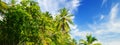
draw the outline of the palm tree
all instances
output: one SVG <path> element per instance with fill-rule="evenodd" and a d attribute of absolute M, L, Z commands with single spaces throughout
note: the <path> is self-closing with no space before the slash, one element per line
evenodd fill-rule
<path fill-rule="evenodd" d="M 60 8 L 60 12 L 54 19 L 55 31 L 53 35 L 54 39 L 52 40 L 55 40 L 55 43 L 61 45 L 69 45 L 70 44 L 69 39 L 70 39 L 70 35 L 68 33 L 70 29 L 69 24 L 73 24 L 71 17 L 74 15 L 70 14 L 69 14 L 68 10 L 65 8 L 61 9 Z M 58 37 L 58 35 L 59 35 L 59 36 Z M 64 36 L 63 37 L 63 35 L 64 35 Z"/>
<path fill-rule="evenodd" d="M 88 35 L 86 36 L 88 44 L 92 44 L 93 42 L 97 40 L 94 36 L 93 38 L 92 35 Z"/>
<path fill-rule="evenodd" d="M 65 8 L 62 9 L 60 9 L 60 14 L 56 16 L 57 25 L 57 29 L 60 30 L 64 31 L 64 33 L 68 32 L 70 29 L 69 24 L 73 24 L 71 17 L 74 15 L 69 14 L 67 9 Z"/>
<path fill-rule="evenodd" d="M 11 0 L 11 4 L 14 5 L 15 4 L 15 0 Z"/>
<path fill-rule="evenodd" d="M 81 39 L 79 44 L 81 45 L 82 43 L 83 45 L 96 45 L 96 44 L 99 44 L 100 45 L 100 43 L 94 43 L 96 41 L 98 40 L 95 37 L 92 37 L 92 35 L 88 35 L 86 37 L 87 40 L 85 40 Z M 94 43 L 94 44 L 93 43 Z"/>

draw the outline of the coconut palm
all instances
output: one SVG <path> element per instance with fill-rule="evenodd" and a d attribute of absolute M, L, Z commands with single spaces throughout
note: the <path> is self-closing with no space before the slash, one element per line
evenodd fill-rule
<path fill-rule="evenodd" d="M 94 43 L 96 41 L 98 40 L 95 37 L 92 37 L 92 35 L 88 35 L 86 37 L 87 40 L 83 40 L 83 39 L 81 39 L 79 44 L 81 45 L 82 43 L 83 45 L 95 45 L 99 43 Z M 94 43 L 94 44 L 93 43 Z M 100 43 L 99 44 L 100 44 Z"/>
<path fill-rule="evenodd" d="M 69 31 L 70 29 L 69 24 L 73 24 L 71 17 L 74 15 L 70 14 L 69 14 L 68 10 L 65 8 L 61 9 L 60 10 L 60 14 L 56 16 L 56 20 L 58 21 L 57 24 L 58 22 L 57 27 L 57 29 L 60 30 L 62 30 L 64 33 Z"/>
<path fill-rule="evenodd" d="M 73 25 L 72 19 L 71 18 L 73 15 L 69 13 L 67 9 L 65 8 L 59 10 L 60 13 L 54 18 L 55 20 L 54 19 L 54 23 L 56 30 L 55 28 L 55 33 L 53 34 L 54 38 L 53 40 L 55 40 L 55 43 L 59 45 L 70 45 L 71 44 L 69 40 L 70 40 L 70 35 L 68 33 L 70 30 L 69 24 L 72 24 Z M 63 37 L 63 35 L 64 35 L 64 36 Z"/>

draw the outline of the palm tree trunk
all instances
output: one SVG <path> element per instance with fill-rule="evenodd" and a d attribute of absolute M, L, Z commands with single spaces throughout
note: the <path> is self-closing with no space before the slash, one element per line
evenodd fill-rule
<path fill-rule="evenodd" d="M 65 31 L 65 26 L 64 21 L 65 23 L 65 18 L 63 18 L 63 20 L 62 31 Z"/>

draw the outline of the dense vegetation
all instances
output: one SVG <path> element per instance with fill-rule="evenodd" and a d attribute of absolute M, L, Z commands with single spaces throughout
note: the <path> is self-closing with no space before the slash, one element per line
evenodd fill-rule
<path fill-rule="evenodd" d="M 0 20 L 0 45 L 33 45 L 31 44 L 36 45 L 77 45 L 77 44 L 75 40 L 71 38 L 69 33 L 70 29 L 69 24 L 72 24 L 73 26 L 73 23 L 71 19 L 71 18 L 73 15 L 69 13 L 67 9 L 65 8 L 59 10 L 59 14 L 55 14 L 57 15 L 53 18 L 51 14 L 48 12 L 41 12 L 40 7 L 39 7 L 37 2 L 31 1 L 21 1 L 20 4 L 16 4 L 14 0 L 12 0 L 10 4 L 8 4 L 0 0 L 0 15 L 3 19 Z"/>

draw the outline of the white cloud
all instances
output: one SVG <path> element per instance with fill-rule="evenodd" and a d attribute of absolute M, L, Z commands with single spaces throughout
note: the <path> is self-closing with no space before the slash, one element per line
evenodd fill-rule
<path fill-rule="evenodd" d="M 103 42 L 102 41 L 103 45 L 119 45 L 120 43 L 120 39 L 116 39 L 114 40 L 110 40 L 106 42 L 108 43 Z"/>
<path fill-rule="evenodd" d="M 49 11 L 50 13 L 54 14 L 58 13 L 58 10 L 65 7 L 68 8 L 72 13 L 76 8 L 77 10 L 77 8 L 80 4 L 80 0 L 36 0 L 38 1 L 41 8 L 41 10 L 45 12 L 45 11 Z"/>
<path fill-rule="evenodd" d="M 105 16 L 103 15 L 101 15 L 100 20 L 104 19 Z"/>
<path fill-rule="evenodd" d="M 113 41 L 112 41 L 107 44 L 109 45 L 119 45 L 120 43 L 120 41 L 115 41 L 117 40 Z"/>
<path fill-rule="evenodd" d="M 117 15 L 118 13 L 118 11 L 119 7 L 118 9 L 119 3 L 116 4 L 116 5 L 112 7 L 110 14 L 110 21 L 112 21 L 113 22 Z"/>
<path fill-rule="evenodd" d="M 74 39 L 76 37 L 82 37 L 80 38 L 84 37 L 85 39 L 86 35 L 91 34 L 93 33 L 89 31 L 79 31 L 79 29 L 74 29 L 76 30 L 72 30 L 71 33 Z"/>
<path fill-rule="evenodd" d="M 108 1 L 106 0 L 102 0 L 102 6 Z"/>
<path fill-rule="evenodd" d="M 90 31 L 83 31 L 77 28 L 79 27 L 75 24 L 76 25 L 70 25 L 71 29 L 71 32 L 70 33 L 72 38 L 81 37 L 82 39 L 86 37 L 86 35 L 91 34 L 93 33 Z"/>

